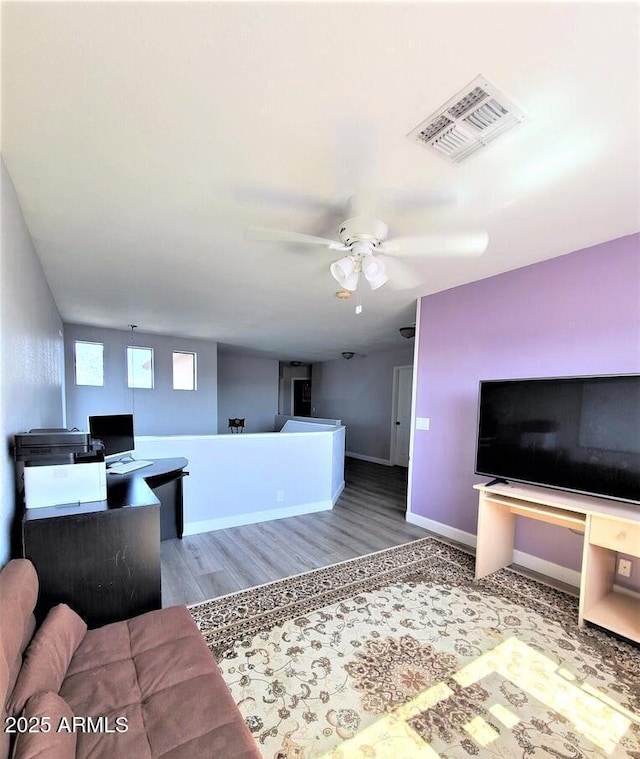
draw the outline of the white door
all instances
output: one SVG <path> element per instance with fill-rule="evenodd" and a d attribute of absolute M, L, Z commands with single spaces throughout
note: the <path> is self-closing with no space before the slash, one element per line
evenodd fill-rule
<path fill-rule="evenodd" d="M 408 467 L 409 461 L 409 450 L 411 422 L 412 381 L 413 366 L 394 367 L 394 401 L 393 405 L 394 411 L 392 442 L 392 464 Z"/>

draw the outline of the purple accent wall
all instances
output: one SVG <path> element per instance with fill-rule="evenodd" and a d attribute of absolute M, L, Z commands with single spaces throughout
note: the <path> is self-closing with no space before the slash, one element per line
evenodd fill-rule
<path fill-rule="evenodd" d="M 474 534 L 477 527 L 477 494 L 471 486 L 488 479 L 474 475 L 478 382 L 482 379 L 557 376 L 640 372 L 640 235 L 636 234 L 422 298 L 421 303 L 417 380 L 416 416 L 431 417 L 430 431 L 415 430 L 411 509 L 414 513 Z M 530 520 L 517 520 L 515 548 L 571 569 L 580 569 L 582 538 L 566 530 Z"/>

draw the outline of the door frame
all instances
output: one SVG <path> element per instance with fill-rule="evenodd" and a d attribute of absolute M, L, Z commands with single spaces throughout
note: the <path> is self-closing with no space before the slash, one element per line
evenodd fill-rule
<path fill-rule="evenodd" d="M 396 421 L 398 406 L 399 382 L 399 374 L 400 370 L 409 370 L 412 374 L 412 393 L 411 406 L 413 405 L 413 365 L 403 365 L 393 367 L 392 405 L 391 418 L 390 457 L 389 455 L 390 464 L 393 466 L 397 465 L 397 428 Z M 411 419 L 413 418 L 413 410 L 411 407 Z M 410 463 L 410 457 L 411 445 L 410 443 L 409 460 Z"/>

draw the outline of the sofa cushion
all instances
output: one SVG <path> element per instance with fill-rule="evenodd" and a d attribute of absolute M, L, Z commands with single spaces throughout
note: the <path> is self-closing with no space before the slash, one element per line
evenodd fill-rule
<path fill-rule="evenodd" d="M 231 695 L 219 669 L 216 664 L 216 676 L 200 676 L 161 691 L 149 698 L 142 708 L 154 759 L 171 757 L 177 759 L 210 759 L 214 757 L 222 759 L 253 759 L 260 756 L 240 712 Z"/>
<path fill-rule="evenodd" d="M 47 718 L 50 729 L 46 732 L 24 732 L 18 734 L 11 759 L 75 759 L 76 753 L 76 734 L 71 730 L 61 729 L 61 721 L 64 717 L 67 725 L 72 726 L 73 713 L 67 704 L 57 693 L 50 692 L 36 693 L 28 699 L 22 716 L 34 722 L 28 724 L 38 725 L 40 719 Z"/>
<path fill-rule="evenodd" d="M 106 715 L 112 730 L 116 718 L 126 719 L 126 731 L 120 732 L 113 731 L 87 732 L 79 732 L 76 756 L 86 759 L 152 759 L 141 705 L 137 703 L 120 708 L 112 714 Z"/>
<path fill-rule="evenodd" d="M 1 603 L 0 622 L 0 723 L 4 728 L 6 713 L 6 703 L 15 685 L 22 662 L 22 654 L 33 634 L 35 627 L 33 612 L 36 603 L 38 590 L 38 579 L 32 563 L 24 559 L 16 559 L 9 562 L 0 572 L 0 597 Z M 0 728 L 0 757 L 7 757 L 9 750 L 9 734 Z"/>
<path fill-rule="evenodd" d="M 33 615 L 38 593 L 38 582 L 35 570 L 31 562 L 25 559 L 11 560 L 0 572 L 0 597 L 2 601 L 2 625 L 0 625 L 0 658 L 6 666 L 0 669 L 0 698 L 4 705 L 13 688 L 22 663 L 21 656 L 35 630 L 35 619 Z"/>
<path fill-rule="evenodd" d="M 65 604 L 60 604 L 50 610 L 41 626 L 37 631 L 26 651 L 24 661 L 14 689 L 9 699 L 8 706 L 9 714 L 17 715 L 21 712 L 29 698 L 36 693 L 44 691 L 58 692 L 67 672 L 71 659 L 86 633 L 87 627 L 83 620 Z"/>
<path fill-rule="evenodd" d="M 60 692 L 76 714 L 106 717 L 112 725 L 119 716 L 127 719 L 127 732 L 79 733 L 77 746 L 77 759 L 97 759 L 117 757 L 135 757 L 141 759 L 257 759 L 260 755 L 217 665 L 186 607 L 171 607 L 89 631 L 75 653 Z"/>

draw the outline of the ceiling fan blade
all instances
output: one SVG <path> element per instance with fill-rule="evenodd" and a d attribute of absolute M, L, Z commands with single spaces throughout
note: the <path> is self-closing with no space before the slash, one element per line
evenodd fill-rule
<path fill-rule="evenodd" d="M 457 202 L 457 196 L 452 192 L 430 190 L 410 191 L 386 187 L 371 187 L 362 189 L 349 199 L 350 216 L 366 216 L 376 218 L 393 218 L 399 216 L 419 213 L 423 214 L 434 212 L 445 206 L 454 206 Z"/>
<path fill-rule="evenodd" d="M 250 227 L 247 231 L 247 237 L 251 240 L 273 242 L 283 242 L 322 245 L 324 245 L 333 250 L 348 250 L 342 243 L 325 238 L 283 230 L 261 227 Z"/>
<path fill-rule="evenodd" d="M 262 205 L 294 210 L 299 212 L 322 213 L 329 211 L 342 213 L 343 209 L 339 206 L 328 202 L 322 198 L 310 195 L 284 191 L 273 188 L 247 187 L 240 186 L 233 188 L 233 196 L 236 201 L 245 204 Z"/>
<path fill-rule="evenodd" d="M 473 232 L 439 233 L 415 237 L 400 237 L 384 242 L 380 247 L 381 251 L 388 254 L 402 256 L 422 256 L 429 257 L 479 256 L 484 253 L 488 245 L 489 237 L 487 231 L 477 231 Z"/>
<path fill-rule="evenodd" d="M 371 218 L 378 218 L 381 214 L 380 205 L 381 207 L 381 192 L 376 188 L 371 187 L 361 189 L 349 198 L 348 205 L 349 216 L 359 216 Z"/>
<path fill-rule="evenodd" d="M 409 265 L 396 257 L 379 254 L 376 256 L 381 259 L 384 265 L 386 273 L 389 278 L 387 286 L 393 290 L 407 290 L 414 289 L 423 283 L 423 278 Z"/>

